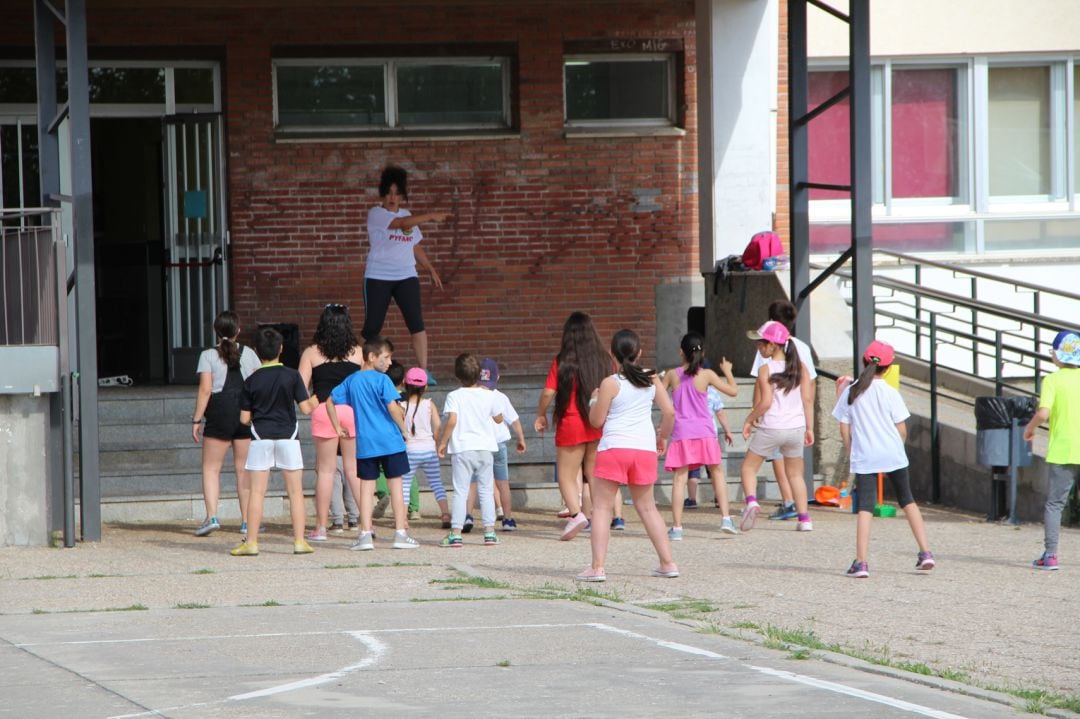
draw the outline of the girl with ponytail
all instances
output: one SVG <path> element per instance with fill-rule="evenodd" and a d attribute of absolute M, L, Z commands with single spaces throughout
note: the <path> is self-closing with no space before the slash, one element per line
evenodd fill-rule
<path fill-rule="evenodd" d="M 850 468 L 855 477 L 857 510 L 856 557 L 845 575 L 852 578 L 865 578 L 869 576 L 867 560 L 878 473 L 883 473 L 889 478 L 899 505 L 903 510 L 919 549 L 915 569 L 930 571 L 936 564 L 928 545 L 923 518 L 911 492 L 908 470 L 908 459 L 905 451 L 907 408 L 900 393 L 883 378 L 895 359 L 895 350 L 886 343 L 874 340 L 863 353 L 864 369 L 856 381 L 841 392 L 832 414 L 840 423 L 841 435 L 846 449 L 850 454 Z"/>
<path fill-rule="evenodd" d="M 704 339 L 700 334 L 691 332 L 683 337 L 680 344 L 681 366 L 665 373 L 663 383 L 665 391 L 671 392 L 675 415 L 674 427 L 665 461 L 665 470 L 674 472 L 672 491 L 673 525 L 668 534 L 671 540 L 679 541 L 683 539 L 682 514 L 689 470 L 705 466 L 708 470 L 722 514 L 720 531 L 731 534 L 737 533 L 730 515 L 725 479 L 722 475 L 720 447 L 716 427 L 708 400 L 708 391 L 711 387 L 731 397 L 737 396 L 737 386 L 732 374 L 732 363 L 723 357 L 719 365 L 723 378 L 704 366 Z"/>
<path fill-rule="evenodd" d="M 587 421 L 594 427 L 602 428 L 592 480 L 593 516 L 591 535 L 592 565 L 575 577 L 580 582 L 601 582 L 606 580 L 605 565 L 611 523 L 622 485 L 627 485 L 636 510 L 658 556 L 659 565 L 651 571 L 654 577 L 675 578 L 680 574 L 673 558 L 663 519 L 655 504 L 653 488 L 657 478 L 657 456 L 665 451 L 674 421 L 674 410 L 663 387 L 653 371 L 641 368 L 637 363 L 641 353 L 639 337 L 631 330 L 620 330 L 611 341 L 611 355 L 617 367 L 616 373 L 602 379 L 588 403 Z M 662 420 L 659 430 L 653 427 L 652 410 L 654 404 L 661 410 Z"/>

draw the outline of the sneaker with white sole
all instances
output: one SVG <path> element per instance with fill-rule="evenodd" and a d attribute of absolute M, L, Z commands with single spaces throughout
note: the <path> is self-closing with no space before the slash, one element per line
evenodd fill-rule
<path fill-rule="evenodd" d="M 560 536 L 560 540 L 565 541 L 571 540 L 589 524 L 589 522 L 584 513 L 581 512 L 569 518 Z"/>
<path fill-rule="evenodd" d="M 798 513 L 794 505 L 780 504 L 768 517 L 769 520 L 787 520 L 798 517 Z"/>
<path fill-rule="evenodd" d="M 350 550 L 355 551 L 369 551 L 374 549 L 373 533 L 369 532 L 361 532 L 354 543 L 350 546 Z"/>
<path fill-rule="evenodd" d="M 760 505 L 756 500 L 747 504 L 741 515 L 740 528 L 741 532 L 747 532 L 753 529 L 760 510 Z"/>
<path fill-rule="evenodd" d="M 677 528 L 673 527 L 668 530 L 668 537 L 670 541 L 682 541 L 684 535 L 683 528 Z"/>
<path fill-rule="evenodd" d="M 484 532 L 483 540 L 484 546 L 492 546 L 497 545 L 501 542 L 493 529 Z"/>
<path fill-rule="evenodd" d="M 867 562 L 860 562 L 856 559 L 847 571 L 845 576 L 852 578 L 868 578 L 869 574 Z"/>
<path fill-rule="evenodd" d="M 1032 566 L 1037 569 L 1042 570 L 1055 571 L 1059 569 L 1058 560 L 1057 555 L 1046 552 L 1044 552 L 1041 557 L 1033 561 Z"/>
<path fill-rule="evenodd" d="M 808 532 L 813 531 L 813 522 L 810 520 L 806 520 L 804 521 L 799 521 L 796 527 L 796 531 L 803 532 Z"/>
<path fill-rule="evenodd" d="M 739 533 L 732 520 L 731 517 L 723 517 L 720 529 L 722 533 L 734 535 Z"/>
<path fill-rule="evenodd" d="M 327 535 L 327 529 L 318 527 L 307 532 L 306 537 L 307 540 L 313 542 L 325 542 L 328 540 Z"/>
<path fill-rule="evenodd" d="M 417 521 L 422 519 L 422 513 L 418 510 L 411 510 L 408 514 L 408 519 L 411 521 Z"/>
<path fill-rule="evenodd" d="M 474 521 L 473 517 L 469 514 L 467 514 L 464 520 L 463 525 L 461 529 L 462 533 L 470 533 L 474 527 Z"/>
<path fill-rule="evenodd" d="M 331 533 L 336 535 L 340 535 L 344 534 L 345 529 L 343 523 L 337 522 L 332 524 L 328 529 L 328 533 Z"/>
<path fill-rule="evenodd" d="M 218 518 L 215 516 L 206 519 L 201 526 L 194 531 L 194 535 L 197 537 L 204 537 L 221 528 Z"/>
<path fill-rule="evenodd" d="M 383 517 L 390 502 L 390 497 L 388 493 L 377 500 L 372 513 L 373 518 L 378 519 Z"/>
<path fill-rule="evenodd" d="M 920 551 L 917 557 L 916 570 L 932 570 L 936 565 L 933 553 L 929 551 L 923 552 Z"/>
<path fill-rule="evenodd" d="M 416 549 L 420 546 L 418 541 L 409 536 L 406 532 L 398 531 L 395 534 L 393 545 L 392 545 L 394 549 Z"/>

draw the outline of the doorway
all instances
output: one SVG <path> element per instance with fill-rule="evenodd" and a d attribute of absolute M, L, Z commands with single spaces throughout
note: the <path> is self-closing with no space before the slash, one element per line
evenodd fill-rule
<path fill-rule="evenodd" d="M 138 384 L 164 383 L 168 377 L 165 329 L 166 322 L 163 259 L 164 212 L 163 207 L 162 124 L 160 118 L 95 118 L 91 122 L 92 176 L 93 181 L 98 355 L 99 377 L 127 375 Z"/>

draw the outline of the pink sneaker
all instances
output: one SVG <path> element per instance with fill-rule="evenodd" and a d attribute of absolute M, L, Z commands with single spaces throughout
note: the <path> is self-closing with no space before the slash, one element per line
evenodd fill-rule
<path fill-rule="evenodd" d="M 588 524 L 588 520 L 582 511 L 576 515 L 569 518 L 560 536 L 560 540 L 565 541 L 571 540 Z"/>
<path fill-rule="evenodd" d="M 321 542 L 326 542 L 328 538 L 326 528 L 320 527 L 307 532 L 306 537 L 308 541 Z"/>
<path fill-rule="evenodd" d="M 606 576 L 604 570 L 596 570 L 589 568 L 574 577 L 576 581 L 585 582 L 606 582 Z"/>
<path fill-rule="evenodd" d="M 740 531 L 747 532 L 753 529 L 757 517 L 760 512 L 760 505 L 756 500 L 749 503 L 744 509 L 741 516 Z"/>

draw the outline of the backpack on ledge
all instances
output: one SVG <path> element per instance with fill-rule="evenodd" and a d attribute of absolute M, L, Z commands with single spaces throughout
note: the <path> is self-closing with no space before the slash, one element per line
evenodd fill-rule
<path fill-rule="evenodd" d="M 753 235 L 742 256 L 742 262 L 748 269 L 759 271 L 763 269 L 767 259 L 778 257 L 783 254 L 783 250 L 780 238 L 774 231 L 763 231 Z"/>

